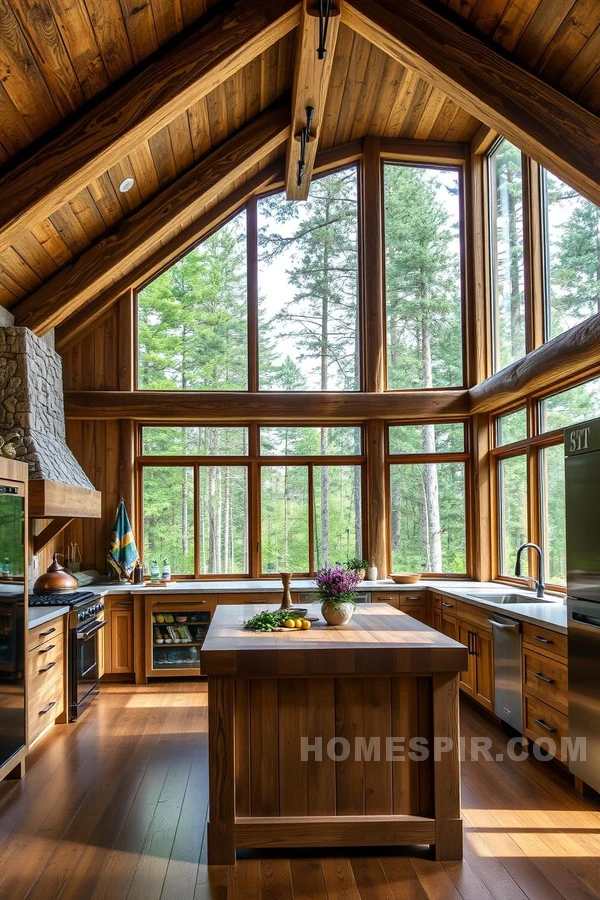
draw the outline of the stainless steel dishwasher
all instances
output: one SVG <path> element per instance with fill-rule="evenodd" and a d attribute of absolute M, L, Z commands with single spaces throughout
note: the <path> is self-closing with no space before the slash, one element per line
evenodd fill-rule
<path fill-rule="evenodd" d="M 522 686 L 521 623 L 517 620 L 495 613 L 488 618 L 493 630 L 495 697 L 495 712 L 497 716 L 521 734 L 523 733 L 522 696 Z"/>

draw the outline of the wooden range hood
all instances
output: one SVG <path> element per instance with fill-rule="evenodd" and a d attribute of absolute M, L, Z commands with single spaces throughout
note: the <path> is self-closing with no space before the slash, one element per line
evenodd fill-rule
<path fill-rule="evenodd" d="M 33 553 L 37 554 L 45 545 L 62 531 L 76 518 L 101 518 L 101 492 L 96 490 L 44 479 L 30 479 L 28 489 L 28 505 L 30 519 L 51 519 L 48 525 L 38 534 L 33 536 Z"/>

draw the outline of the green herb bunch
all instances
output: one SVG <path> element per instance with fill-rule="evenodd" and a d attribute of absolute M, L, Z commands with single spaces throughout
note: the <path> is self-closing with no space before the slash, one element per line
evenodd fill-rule
<path fill-rule="evenodd" d="M 289 610 L 275 610 L 273 611 L 264 611 L 257 614 L 244 623 L 244 628 L 248 630 L 264 632 L 269 632 L 282 626 L 284 622 L 293 617 Z"/>

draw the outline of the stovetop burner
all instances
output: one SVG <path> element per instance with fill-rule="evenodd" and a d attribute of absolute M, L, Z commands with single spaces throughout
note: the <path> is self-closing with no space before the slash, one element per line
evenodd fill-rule
<path fill-rule="evenodd" d="M 94 592 L 79 591 L 75 591 L 71 593 L 42 595 L 29 595 L 29 607 L 40 607 L 49 606 L 53 607 L 64 606 L 74 606 L 87 601 L 95 597 Z"/>

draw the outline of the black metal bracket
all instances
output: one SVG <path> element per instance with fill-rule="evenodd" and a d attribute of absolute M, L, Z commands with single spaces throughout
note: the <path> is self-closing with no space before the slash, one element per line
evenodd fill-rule
<path fill-rule="evenodd" d="M 323 60 L 327 54 L 326 46 L 327 36 L 332 8 L 332 4 L 331 0 L 319 0 L 319 44 L 317 48 L 317 56 L 319 60 Z"/>
<path fill-rule="evenodd" d="M 300 157 L 298 163 L 297 185 L 299 188 L 302 184 L 302 180 L 306 164 L 306 148 L 311 139 L 311 129 L 314 112 L 314 107 L 306 107 L 306 125 L 300 130 Z"/>

